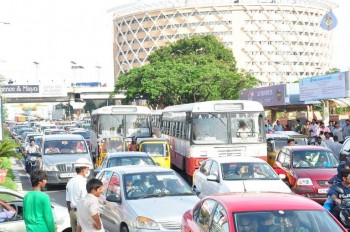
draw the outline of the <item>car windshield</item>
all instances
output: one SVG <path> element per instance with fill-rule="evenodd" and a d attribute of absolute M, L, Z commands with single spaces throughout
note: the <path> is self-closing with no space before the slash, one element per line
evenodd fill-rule
<path fill-rule="evenodd" d="M 168 152 L 168 150 L 166 144 L 167 143 L 161 143 L 155 144 L 153 143 L 147 144 L 146 143 L 142 145 L 142 151 L 148 153 L 150 156 L 163 157 L 167 156 Z"/>
<path fill-rule="evenodd" d="M 124 176 L 124 190 L 126 198 L 127 199 L 153 198 L 154 197 L 177 196 L 194 195 L 194 193 L 188 184 L 179 176 L 175 172 L 171 171 L 172 172 L 166 172 L 156 173 L 152 172 L 148 173 L 126 174 Z"/>
<path fill-rule="evenodd" d="M 64 154 L 75 154 L 86 153 L 88 152 L 87 147 L 84 141 L 82 140 L 55 140 L 51 141 L 45 141 L 44 146 L 44 153 L 45 155 Z"/>
<path fill-rule="evenodd" d="M 290 211 L 279 210 L 277 211 L 251 212 L 245 213 L 233 213 L 234 223 L 235 227 L 235 231 L 257 231 L 257 228 L 262 231 L 296 231 L 319 232 L 328 231 L 337 232 L 341 232 L 343 231 L 335 221 L 329 214 L 326 210 L 318 210 L 310 211 L 312 210 L 304 211 L 306 210 Z"/>
<path fill-rule="evenodd" d="M 296 151 L 292 152 L 292 156 L 293 168 L 308 168 L 312 169 L 323 168 L 337 168 L 339 164 L 339 162 L 335 156 L 331 151 L 323 150 L 303 150 L 299 151 Z"/>
<path fill-rule="evenodd" d="M 221 165 L 222 175 L 222 179 L 225 180 L 255 180 L 259 179 L 270 180 L 276 180 L 280 179 L 279 177 L 271 167 L 266 163 L 257 162 L 237 163 L 231 162 L 233 163 L 222 163 Z"/>
<path fill-rule="evenodd" d="M 111 158 L 108 160 L 107 167 L 121 166 L 140 165 L 156 165 L 152 158 L 151 157 L 143 156 L 136 156 L 131 155 L 133 156 L 123 157 L 117 157 Z"/>

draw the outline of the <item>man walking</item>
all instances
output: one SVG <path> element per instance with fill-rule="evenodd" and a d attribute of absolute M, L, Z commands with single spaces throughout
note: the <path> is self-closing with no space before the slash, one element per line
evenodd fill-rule
<path fill-rule="evenodd" d="M 104 231 L 100 216 L 99 205 L 98 198 L 102 192 L 103 184 L 100 180 L 96 179 L 92 179 L 87 182 L 86 187 L 88 194 L 83 199 L 79 201 L 78 206 L 77 216 L 78 224 L 78 232 L 87 231 L 96 232 L 100 232 Z"/>
<path fill-rule="evenodd" d="M 349 135 L 350 137 L 350 120 L 348 119 L 346 119 L 346 125 L 343 127 L 342 132 L 342 133 L 344 140 L 345 142 L 345 140 Z"/>
<path fill-rule="evenodd" d="M 79 201 L 87 195 L 86 185 L 87 181 L 86 177 L 88 177 L 90 173 L 89 174 L 89 169 L 91 166 L 90 162 L 85 158 L 79 158 L 75 163 L 74 165 L 77 175 L 68 181 L 66 188 L 66 202 L 68 210 L 70 217 L 72 232 L 76 232 L 77 230 L 77 206 Z"/>

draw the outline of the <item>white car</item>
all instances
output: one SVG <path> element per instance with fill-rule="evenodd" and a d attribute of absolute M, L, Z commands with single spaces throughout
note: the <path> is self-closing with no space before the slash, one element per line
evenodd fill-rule
<path fill-rule="evenodd" d="M 217 158 L 211 158 L 204 161 L 201 165 L 199 169 L 195 170 L 193 177 L 193 188 L 200 198 L 216 193 L 235 192 L 278 192 L 291 193 L 291 189 L 280 179 L 285 179 L 285 175 L 278 176 L 274 170 L 264 161 L 260 159 L 252 157 L 221 157 Z"/>
<path fill-rule="evenodd" d="M 23 199 L 24 195 L 4 187 L 0 187 L 0 200 L 4 201 L 9 204 L 16 209 L 17 213 L 11 218 L 6 219 L 0 223 L 0 231 L 13 232 L 26 232 L 26 228 L 25 223 L 23 217 Z M 57 232 L 67 232 L 71 231 L 70 221 L 68 212 L 66 208 L 54 203 L 52 203 L 53 214 Z"/>

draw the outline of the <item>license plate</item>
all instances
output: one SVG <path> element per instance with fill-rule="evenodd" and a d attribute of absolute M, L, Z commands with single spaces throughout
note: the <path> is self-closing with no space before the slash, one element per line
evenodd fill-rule
<path fill-rule="evenodd" d="M 62 173 L 61 175 L 60 173 L 60 178 L 70 178 L 75 176 L 75 173 Z"/>
<path fill-rule="evenodd" d="M 328 191 L 328 189 L 318 189 L 318 193 L 321 194 L 326 194 Z"/>

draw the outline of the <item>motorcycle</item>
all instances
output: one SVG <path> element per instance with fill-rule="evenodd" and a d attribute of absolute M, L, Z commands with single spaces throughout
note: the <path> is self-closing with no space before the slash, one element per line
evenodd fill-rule
<path fill-rule="evenodd" d="M 341 204 L 338 205 L 338 206 L 340 209 L 340 213 L 339 215 L 341 223 L 348 229 L 350 228 L 350 198 L 345 198 L 341 200 Z M 344 194 L 344 190 L 338 187 L 334 190 L 339 194 Z"/>
<path fill-rule="evenodd" d="M 41 157 L 40 153 L 33 153 L 29 154 L 29 155 L 27 163 L 28 161 L 28 170 L 27 170 L 29 174 L 36 170 L 39 170 L 41 167 L 41 163 L 40 161 Z"/>

